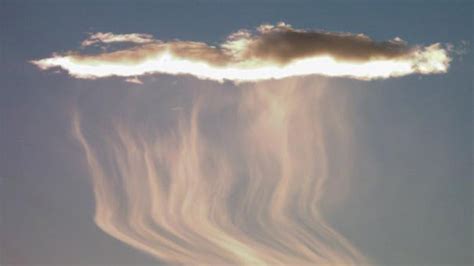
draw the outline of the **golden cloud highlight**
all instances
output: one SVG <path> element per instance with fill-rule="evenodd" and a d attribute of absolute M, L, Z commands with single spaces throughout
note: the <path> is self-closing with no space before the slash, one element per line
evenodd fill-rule
<path fill-rule="evenodd" d="M 296 29 L 285 23 L 274 25 L 261 25 L 255 31 L 241 30 L 228 36 L 222 44 L 215 46 L 200 42 L 174 40 L 166 42 L 154 39 L 151 35 L 134 33 L 115 35 L 111 33 L 98 33 L 92 35 L 81 44 L 86 47 L 96 43 L 112 43 L 125 42 L 132 43 L 134 46 L 112 51 L 106 51 L 96 54 L 88 54 L 81 52 L 70 52 L 62 54 L 53 54 L 52 57 L 30 61 L 41 69 L 62 68 L 75 78 L 92 79 L 115 76 L 136 79 L 140 76 L 152 74 L 192 75 L 202 79 L 242 81 L 255 81 L 317 74 L 332 77 L 346 77 L 365 80 L 389 78 L 413 74 L 430 74 L 447 72 L 451 59 L 447 48 L 438 43 L 425 46 L 410 46 L 398 37 L 388 41 L 377 42 L 363 34 L 339 33 Z"/>

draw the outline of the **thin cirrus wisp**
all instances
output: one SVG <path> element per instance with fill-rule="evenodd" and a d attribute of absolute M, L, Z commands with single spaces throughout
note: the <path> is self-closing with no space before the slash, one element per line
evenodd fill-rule
<path fill-rule="evenodd" d="M 235 105 L 231 112 L 233 119 L 222 124 L 222 130 L 210 133 L 204 120 L 216 115 L 215 102 L 202 97 L 195 101 L 189 112 L 183 112 L 177 122 L 165 130 L 159 130 L 159 125 L 149 125 L 145 128 L 133 127 L 129 121 L 116 118 L 108 134 L 99 136 L 86 134 L 83 116 L 77 111 L 73 117 L 73 133 L 83 148 L 92 179 L 96 205 L 95 222 L 107 234 L 166 263 L 181 265 L 222 264 L 257 265 L 357 265 L 368 262 L 346 239 L 330 227 L 322 215 L 320 208 L 330 176 L 328 158 L 329 138 L 338 138 L 327 133 L 348 130 L 343 121 L 328 121 L 336 118 L 334 109 L 325 109 L 323 102 L 330 101 L 330 95 L 318 86 L 303 86 L 297 78 L 279 81 L 258 83 L 246 88 L 238 88 L 241 92 L 233 101 Z"/>

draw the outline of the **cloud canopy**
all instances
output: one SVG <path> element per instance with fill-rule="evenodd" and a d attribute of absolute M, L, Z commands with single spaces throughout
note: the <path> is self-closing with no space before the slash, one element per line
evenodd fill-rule
<path fill-rule="evenodd" d="M 126 34 L 98 33 L 92 34 L 80 44 L 84 48 L 99 44 L 111 45 L 121 43 L 127 43 L 132 45 L 116 50 L 108 50 L 110 46 L 98 54 L 87 53 L 86 49 L 59 54 L 53 54 L 52 57 L 30 61 L 41 69 L 62 68 L 75 78 L 92 79 L 114 76 L 124 77 L 128 80 L 139 81 L 137 77 L 152 74 L 189 74 L 202 79 L 244 81 L 254 81 L 316 74 L 333 77 L 347 77 L 365 80 L 387 78 L 415 74 L 430 74 L 446 72 L 451 60 L 447 49 L 438 42 L 427 46 L 409 45 L 398 37 L 391 40 L 378 42 L 363 34 L 341 33 L 296 29 L 284 22 L 276 25 L 263 24 L 253 31 L 240 30 L 228 36 L 221 44 L 214 46 L 201 42 L 173 40 L 167 42 L 155 39 L 152 35 L 137 33 Z"/>

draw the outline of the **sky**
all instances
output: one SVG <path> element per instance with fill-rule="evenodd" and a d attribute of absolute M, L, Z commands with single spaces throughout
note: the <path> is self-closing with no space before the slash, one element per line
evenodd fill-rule
<path fill-rule="evenodd" d="M 112 229 L 130 226 L 126 217 L 133 217 L 133 206 L 149 206 L 140 196 L 149 188 L 132 177 L 143 176 L 143 160 L 130 159 L 126 154 L 150 154 L 152 160 L 164 157 L 173 162 L 164 169 L 171 172 L 195 166 L 187 154 L 209 158 L 202 171 L 233 171 L 236 182 L 226 215 L 239 218 L 238 205 L 246 200 L 243 196 L 252 169 L 273 175 L 275 165 L 289 167 L 294 175 L 288 182 L 294 184 L 306 169 L 325 185 L 323 194 L 318 189 L 307 194 L 308 199 L 323 195 L 318 203 L 325 222 L 337 233 L 328 238 L 337 259 L 381 265 L 472 265 L 473 236 L 472 129 L 472 1 L 334 1 L 311 2 L 259 1 L 254 2 L 180 1 L 4 1 L 0 2 L 1 44 L 0 103 L 0 265 L 168 265 L 166 260 L 180 253 L 166 252 L 166 245 L 152 238 L 139 242 L 135 231 Z M 422 73 L 418 71 L 380 76 L 331 74 L 324 69 L 276 80 L 253 78 L 241 84 L 242 78 L 272 64 L 277 57 L 256 55 L 257 67 L 237 76 L 199 75 L 191 69 L 183 75 L 168 73 L 111 77 L 79 75 L 72 70 L 42 69 L 39 60 L 64 56 L 74 50 L 76 56 L 106 54 L 108 49 L 143 49 L 143 44 L 91 44 L 89 48 L 80 46 L 95 33 L 142 34 L 153 43 L 159 40 L 172 47 L 177 43 L 185 46 L 180 58 L 193 59 L 187 41 L 205 43 L 206 47 L 223 45 L 232 33 L 246 28 L 260 41 L 265 34 L 254 30 L 261 25 L 277 25 L 281 22 L 303 32 L 324 32 L 328 38 L 348 33 L 341 43 L 351 43 L 339 59 L 352 64 L 358 33 L 370 37 L 370 44 L 393 40 L 404 58 L 380 57 L 418 63 L 412 49 L 439 43 L 450 53 L 449 67 Z M 250 212 L 241 214 L 241 228 L 266 240 L 269 236 L 252 223 L 252 208 L 266 202 L 265 194 L 248 199 Z M 292 247 L 273 247 L 271 242 L 255 249 L 271 257 L 295 251 Z M 228 60 L 214 67 L 239 67 L 251 57 L 219 57 Z M 110 221 L 99 211 L 117 208 L 117 218 Z M 169 197 L 185 201 L 189 186 Z M 108 176 L 122 179 L 117 183 L 102 177 L 95 164 Z M 155 152 L 153 144 L 164 148 L 168 153 Z M 341 50 L 325 50 L 336 57 L 341 55 Z M 94 58 L 96 64 L 115 62 Z M 272 180 L 263 178 L 262 184 L 272 185 Z M 289 156 L 287 162 L 274 154 Z M 98 193 L 105 186 L 111 193 Z M 210 243 L 205 250 L 220 246 Z M 96 154 L 86 157 L 88 148 Z M 281 139 L 288 139 L 289 150 Z M 292 54 L 291 61 L 301 58 Z M 202 185 L 212 181 L 203 178 Z M 286 119 L 278 120 L 281 112 Z"/>

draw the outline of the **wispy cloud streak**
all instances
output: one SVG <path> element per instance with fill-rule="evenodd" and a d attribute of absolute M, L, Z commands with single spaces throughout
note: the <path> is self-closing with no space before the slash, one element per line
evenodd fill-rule
<path fill-rule="evenodd" d="M 152 35 L 146 34 L 135 33 L 129 34 L 114 34 L 109 32 L 107 33 L 98 32 L 98 33 L 91 34 L 88 38 L 81 43 L 81 46 L 85 47 L 90 46 L 96 44 L 122 43 L 135 43 L 137 44 L 150 43 L 155 41 Z"/>
<path fill-rule="evenodd" d="M 236 146 L 228 142 L 220 143 L 202 131 L 203 106 L 212 106 L 213 102 L 198 102 L 167 134 L 157 134 L 152 125 L 147 123 L 146 130 L 132 126 L 121 117 L 107 135 L 86 134 L 89 125 L 82 123 L 80 114 L 76 113 L 73 120 L 73 133 L 84 149 L 92 178 L 96 201 L 95 221 L 100 228 L 112 236 L 167 263 L 179 265 L 359 265 L 367 263 L 366 259 L 343 237 L 329 226 L 323 217 L 320 208 L 328 178 L 327 147 L 323 112 L 318 112 L 318 103 L 327 101 L 318 88 L 303 89 L 297 81 L 288 80 L 283 83 L 257 85 L 237 99 L 238 120 L 232 140 Z"/>

